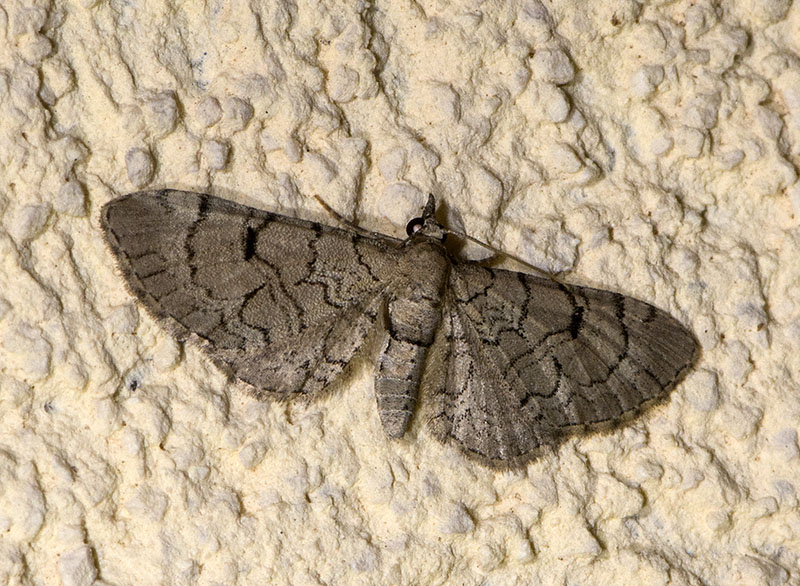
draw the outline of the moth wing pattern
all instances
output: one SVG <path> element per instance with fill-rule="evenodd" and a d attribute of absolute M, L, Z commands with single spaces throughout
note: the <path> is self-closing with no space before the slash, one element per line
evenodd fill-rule
<path fill-rule="evenodd" d="M 578 432 L 612 427 L 635 416 L 647 406 L 666 397 L 697 359 L 700 349 L 692 333 L 664 311 L 642 301 L 610 291 L 563 284 L 547 278 L 454 260 L 442 245 L 445 230 L 434 220 L 435 202 L 431 195 L 421 218 L 412 219 L 407 241 L 357 230 L 345 230 L 263 211 L 209 195 L 168 189 L 133 193 L 104 205 L 100 225 L 134 296 L 180 339 L 197 337 L 210 358 L 250 385 L 259 399 L 315 395 L 336 379 L 380 322 L 385 328 L 376 379 L 377 406 L 387 437 L 402 437 L 414 410 L 420 383 L 431 404 L 430 428 L 437 439 L 458 446 L 466 455 L 494 468 L 521 466 Z"/>
<path fill-rule="evenodd" d="M 453 264 L 443 327 L 444 349 L 440 351 L 437 392 L 433 393 L 433 413 L 430 423 L 433 434 L 442 441 L 456 444 L 468 455 L 496 468 L 523 464 L 577 432 L 610 427 L 639 413 L 645 407 L 665 397 L 682 378 L 698 356 L 698 345 L 692 334 L 669 314 L 649 304 L 621 294 L 592 288 L 567 285 L 529 274 L 489 268 L 470 262 Z"/>
<path fill-rule="evenodd" d="M 263 211 L 209 195 L 166 189 L 138 192 L 112 200 L 103 207 L 100 220 L 108 242 L 133 293 L 149 311 L 181 340 L 195 334 L 214 363 L 229 367 L 233 375 L 250 384 L 259 398 L 315 393 L 331 383 L 353 357 L 379 317 L 383 293 L 395 265 L 401 240 L 376 234 L 370 236 Z"/>

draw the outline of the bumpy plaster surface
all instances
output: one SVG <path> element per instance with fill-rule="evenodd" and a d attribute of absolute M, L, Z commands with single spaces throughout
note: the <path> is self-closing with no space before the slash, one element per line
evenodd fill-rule
<path fill-rule="evenodd" d="M 631 2 L 298 2 L 176 4 L 121 2 L 9 1 L 0 9 L 0 582 L 12 584 L 737 584 L 799 584 L 798 446 L 800 355 L 800 184 L 800 5 L 768 1 L 639 3 Z M 211 192 L 251 205 L 328 221 L 311 196 L 317 193 L 368 228 L 398 235 L 430 190 L 470 234 L 579 283 L 619 290 L 664 307 L 692 327 L 704 347 L 702 361 L 668 401 L 621 431 L 578 439 L 518 472 L 493 473 L 432 440 L 418 420 L 406 440 L 390 442 L 382 436 L 371 390 L 373 365 L 366 365 L 334 397 L 308 405 L 268 405 L 254 401 L 213 367 L 196 348 L 178 346 L 132 301 L 104 245 L 97 221 L 98 206 L 118 194 L 158 185 Z"/>

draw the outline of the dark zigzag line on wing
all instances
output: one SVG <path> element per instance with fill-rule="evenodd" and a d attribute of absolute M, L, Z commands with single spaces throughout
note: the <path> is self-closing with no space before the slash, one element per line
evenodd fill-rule
<path fill-rule="evenodd" d="M 519 403 L 524 406 L 531 400 L 534 395 L 539 399 L 546 400 L 555 398 L 561 387 L 561 379 L 564 374 L 564 367 L 556 357 L 551 353 L 542 356 L 542 359 L 548 359 L 552 360 L 556 368 L 558 376 L 551 392 L 547 393 L 542 393 L 529 390 L 529 385 L 525 385 L 526 392 L 524 396 Z M 599 355 L 593 345 L 584 344 L 583 348 L 592 353 L 601 365 L 602 364 L 609 370 L 608 374 L 604 379 L 600 379 L 593 381 L 592 386 L 601 385 L 605 385 L 620 365 L 626 354 L 618 354 L 616 364 L 610 365 Z M 511 365 L 512 362 L 516 364 L 521 357 L 530 355 L 530 351 L 524 353 L 514 360 L 509 360 L 509 367 L 515 371 L 519 380 L 524 381 L 525 380 L 517 370 L 516 367 Z M 508 360 L 508 356 L 501 346 L 500 350 Z M 575 352 L 575 356 L 579 361 L 581 356 Z M 563 334 L 568 329 L 563 329 L 558 331 Z M 572 383 L 569 375 L 566 381 Z M 587 387 L 580 385 L 581 389 Z M 560 341 L 559 345 L 565 343 Z M 570 401 L 572 397 L 567 397 Z"/>
<path fill-rule="evenodd" d="M 561 334 L 568 333 L 571 339 L 577 339 L 573 333 L 574 319 L 569 325 L 558 330 L 546 333 L 533 346 L 529 345 L 529 349 L 513 359 L 509 360 L 509 366 L 515 369 L 519 362 L 535 354 L 555 337 Z M 573 306 L 583 309 L 576 301 L 576 293 L 578 293 L 591 314 L 606 313 L 599 310 L 604 306 L 596 309 L 591 307 L 590 299 L 578 292 L 571 293 Z M 609 337 L 604 331 L 597 328 L 592 329 L 598 338 L 605 339 L 608 347 L 613 348 L 617 345 L 617 341 Z M 623 331 L 622 351 L 617 353 L 617 364 L 627 352 L 629 347 L 627 332 Z M 547 349 L 551 352 L 558 346 L 566 343 L 562 340 L 558 340 Z M 619 300 L 624 300 L 621 295 L 619 299 L 615 298 L 614 307 L 618 313 L 621 309 Z M 595 353 L 601 363 L 611 368 L 607 362 Z M 585 318 L 581 317 L 582 327 L 589 328 Z M 594 350 L 593 346 L 587 344 L 583 346 Z M 618 314 L 615 320 L 620 320 Z M 603 378 L 596 381 L 603 382 Z M 611 319 L 607 321 L 614 323 Z M 524 340 L 526 336 L 521 335 Z"/>
<path fill-rule="evenodd" d="M 373 273 L 372 268 L 364 259 L 364 255 L 357 245 L 358 242 L 363 242 L 363 238 L 355 234 L 350 234 L 352 247 L 356 257 L 357 263 L 365 269 L 372 280 L 376 283 L 380 283 L 381 279 L 377 275 Z M 375 241 L 376 246 L 379 241 Z"/>
<path fill-rule="evenodd" d="M 317 275 L 325 275 L 325 271 L 317 269 L 317 262 L 322 256 L 317 248 L 323 232 L 322 226 L 317 224 L 314 228 L 318 235 L 310 241 L 309 245 L 315 256 L 309 264 L 309 275 L 300 281 L 308 285 L 317 285 L 322 287 L 323 297 L 325 301 L 330 307 L 343 308 L 349 307 L 349 301 L 339 302 L 335 302 L 330 292 L 335 289 L 335 285 L 331 285 L 327 280 L 316 277 L 320 280 L 313 281 L 309 279 Z M 334 279 L 334 283 L 341 285 L 341 280 L 337 282 Z M 353 251 L 353 243 L 351 239 L 351 251 Z M 334 275 L 328 274 L 329 279 Z"/>
<path fill-rule="evenodd" d="M 657 387 L 663 391 L 664 387 L 653 373 L 643 364 L 633 359 L 628 350 L 628 345 L 624 355 L 619 355 L 617 363 L 609 368 L 608 376 L 604 379 L 592 383 L 588 388 L 592 389 L 599 385 L 603 386 L 607 396 L 613 397 L 620 407 L 619 413 L 611 417 L 595 419 L 580 422 L 580 424 L 593 424 L 605 422 L 637 408 L 640 404 L 628 409 L 624 408 L 620 399 L 616 393 L 611 393 L 612 387 L 606 383 L 615 377 L 622 385 L 628 389 L 640 391 L 636 394 L 641 397 L 642 393 L 638 386 L 630 379 L 624 375 L 622 368 L 623 362 L 627 359 L 638 368 L 638 371 L 647 376 L 655 383 Z M 595 352 L 595 350 L 593 346 L 586 346 L 590 351 Z M 646 400 L 653 398 L 658 395 L 648 395 Z M 593 395 L 589 392 L 588 396 L 591 399 Z M 580 385 L 581 388 L 587 388 L 586 386 Z M 626 343 L 629 341 L 626 336 Z M 595 357 L 600 357 L 595 353 Z M 620 296 L 625 301 L 624 297 Z"/>
<path fill-rule="evenodd" d="M 462 320 L 466 319 L 466 323 L 462 322 L 466 335 L 472 334 L 471 339 L 468 339 L 467 344 L 468 349 L 476 348 L 480 349 L 480 337 L 478 336 L 472 321 L 464 312 L 462 312 L 460 307 L 456 306 L 456 310 L 459 314 Z M 489 353 L 489 356 L 487 362 L 491 362 L 494 367 L 496 373 L 499 373 L 500 379 L 504 381 L 508 380 L 503 374 L 503 369 L 496 364 Z M 526 426 L 526 429 L 536 437 L 536 441 L 541 445 L 541 437 L 537 432 L 535 427 Z M 516 428 L 512 426 L 512 435 L 516 438 L 517 442 L 516 445 L 521 446 L 522 444 L 521 438 Z M 509 403 L 513 403 L 513 397 L 507 397 Z M 473 355 L 473 363 L 475 364 L 480 361 L 474 359 L 477 358 Z M 518 452 L 517 457 L 528 452 Z M 484 392 L 484 398 L 487 398 L 488 393 Z M 510 447 L 507 441 L 504 446 Z M 489 456 L 485 454 L 480 454 L 488 458 Z M 499 402 L 495 401 L 495 402 L 499 407 Z M 499 397 L 499 392 L 495 394 Z M 499 411 L 495 413 L 499 416 Z M 509 434 L 503 434 L 507 436 Z"/>
<path fill-rule="evenodd" d="M 300 331 L 302 332 L 305 328 L 304 323 L 305 311 L 296 301 L 286 288 L 280 276 L 280 271 L 276 265 L 264 259 L 259 260 L 272 271 L 275 277 L 275 284 L 279 290 L 288 301 L 290 305 L 294 307 L 296 315 L 299 317 L 301 327 Z M 276 297 L 273 292 L 273 288 L 271 286 L 269 292 L 272 299 L 277 302 Z M 271 280 L 267 279 L 267 282 L 260 286 L 266 286 L 268 281 L 271 285 Z"/>
<path fill-rule="evenodd" d="M 263 344 L 268 345 L 272 343 L 269 329 L 263 326 L 253 323 L 246 318 L 245 318 L 243 314 L 249 302 L 261 291 L 266 287 L 266 283 L 262 283 L 243 296 L 243 300 L 240 304 L 236 312 L 238 318 L 240 322 L 261 333 Z"/>
<path fill-rule="evenodd" d="M 624 348 L 622 352 L 617 354 L 616 363 L 612 365 L 607 363 L 598 353 L 594 345 L 584 344 L 583 348 L 588 352 L 592 353 L 599 363 L 604 365 L 608 370 L 607 376 L 601 379 L 593 379 L 592 383 L 587 387 L 586 385 L 575 385 L 583 389 L 590 388 L 600 387 L 609 392 L 612 388 L 608 385 L 608 381 L 613 377 L 621 379 L 617 374 L 617 370 L 621 367 L 622 363 L 628 356 L 628 347 L 629 349 L 627 334 L 624 337 Z M 643 372 L 655 380 L 658 380 L 642 365 L 638 365 Z M 545 399 L 553 398 L 558 389 L 554 392 L 547 395 L 542 395 L 538 393 L 536 395 Z M 621 400 L 613 393 L 608 393 L 615 398 L 616 402 L 622 407 Z M 575 357 L 579 360 L 581 360 L 580 354 L 575 353 Z M 525 401 L 527 402 L 528 396 L 532 393 L 526 393 Z M 619 413 L 624 413 L 626 409 L 621 409 Z M 592 423 L 595 421 L 589 421 L 581 423 Z M 572 382 L 568 376 L 568 382 Z M 563 365 L 561 368 L 563 374 Z"/>
<path fill-rule="evenodd" d="M 336 322 L 340 320 L 330 319 L 330 326 L 323 339 L 323 348 L 318 358 L 313 362 L 314 368 L 308 369 L 304 378 L 304 386 L 306 381 L 316 372 L 320 363 L 323 359 L 330 364 L 335 364 L 341 366 L 343 370 L 350 361 L 332 358 L 327 355 L 328 343 L 331 333 L 334 329 Z M 344 313 L 350 309 L 362 305 L 366 307 L 379 295 L 383 294 L 386 291 L 377 291 L 372 296 L 358 304 L 355 303 L 345 309 Z M 374 321 L 377 316 L 377 311 L 362 312 L 369 317 L 371 322 L 369 327 L 374 327 Z M 314 376 L 314 380 L 324 384 L 331 381 Z M 360 350 L 360 346 L 355 352 L 356 353 Z M 367 331 L 364 336 L 368 335 Z"/>
<path fill-rule="evenodd" d="M 192 244 L 193 238 L 206 218 L 208 212 L 209 202 L 208 197 L 201 194 L 198 198 L 198 204 L 195 221 L 190 223 L 186 228 L 186 234 L 183 240 L 183 248 L 186 255 L 186 262 L 189 266 L 190 282 L 195 284 L 195 276 L 198 268 L 194 266 L 194 260 L 196 253 Z M 163 192 L 164 200 L 168 202 L 166 190 Z M 214 297 L 209 295 L 210 299 Z M 198 287 L 204 289 L 204 287 Z"/>
<path fill-rule="evenodd" d="M 466 304 L 464 301 L 458 300 L 452 305 L 461 317 L 462 326 L 465 331 L 465 339 L 467 348 L 480 348 L 483 343 L 483 339 L 478 333 L 472 320 L 466 312 L 462 310 L 461 303 Z M 534 427 L 526 426 L 526 429 L 535 437 L 538 444 L 525 452 L 520 451 L 515 457 L 521 456 L 535 449 L 542 444 L 542 438 Z M 496 273 L 489 269 L 492 278 L 491 283 L 484 288 L 481 294 L 489 298 L 489 291 L 493 285 L 496 286 Z M 496 459 L 476 449 L 468 448 L 461 444 L 464 449 L 488 459 Z M 523 286 L 528 294 L 528 299 L 530 299 L 530 287 L 521 276 L 521 273 L 517 273 L 517 278 L 520 279 Z M 519 434 L 516 429 L 513 429 L 513 436 L 516 437 L 518 446 L 522 445 Z M 500 373 L 501 380 L 505 380 L 502 374 L 503 370 L 490 359 L 494 365 L 496 372 Z M 492 346 L 499 348 L 508 361 L 508 357 L 496 341 Z M 473 340 L 466 338 L 468 334 L 467 330 L 471 331 L 473 335 Z M 479 295 L 471 295 L 469 299 L 475 300 Z M 542 417 L 535 417 L 534 420 L 541 421 Z M 518 380 L 523 381 L 516 372 Z M 458 441 L 451 431 L 451 436 Z M 478 362 L 473 358 L 472 364 Z M 506 441 L 506 448 L 510 447 Z M 513 402 L 511 397 L 508 402 Z"/>
<path fill-rule="evenodd" d="M 562 284 L 557 284 L 560 291 L 566 295 L 572 308 L 569 324 L 564 328 L 554 331 L 547 332 L 532 344 L 523 326 L 529 315 L 529 305 L 535 303 L 531 285 L 526 278 L 528 274 L 518 272 L 514 275 L 526 291 L 526 302 L 523 304 L 518 327 L 504 327 L 494 333 L 496 338 L 503 333 L 510 332 L 517 333 L 524 340 L 528 342 L 529 352 L 524 353 L 509 363 L 513 363 L 535 352 L 541 346 L 547 343 L 550 337 L 568 331 L 574 338 L 574 331 L 579 328 L 583 309 L 577 304 L 574 290 Z M 483 343 L 494 345 L 498 344 L 497 340 L 491 340 L 482 338 Z M 496 297 L 505 304 L 509 301 L 499 293 Z M 488 290 L 489 285 L 484 292 L 488 301 L 490 298 Z M 491 272 L 493 283 L 496 273 L 488 268 Z M 581 310 L 576 317 L 576 315 L 577 309 Z"/>

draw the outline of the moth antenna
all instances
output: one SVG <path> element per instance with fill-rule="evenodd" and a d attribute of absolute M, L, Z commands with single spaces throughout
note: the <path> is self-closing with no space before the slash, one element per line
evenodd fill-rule
<path fill-rule="evenodd" d="M 479 240 L 464 233 L 446 229 L 446 233 L 462 238 L 479 245 L 497 254 L 510 258 L 531 269 L 537 273 L 555 282 L 560 283 L 560 281 L 552 274 L 528 262 L 517 256 L 497 248 L 489 244 Z"/>
<path fill-rule="evenodd" d="M 338 222 L 346 226 L 352 230 L 364 236 L 372 236 L 374 233 L 359 226 L 352 221 L 344 217 L 330 206 L 329 204 L 318 195 L 314 193 L 314 197 L 325 211 L 330 215 Z"/>

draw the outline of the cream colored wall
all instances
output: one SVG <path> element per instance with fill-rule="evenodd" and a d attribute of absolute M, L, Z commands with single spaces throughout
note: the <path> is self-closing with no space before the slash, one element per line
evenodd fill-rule
<path fill-rule="evenodd" d="M 799 584 L 798 446 L 800 358 L 800 186 L 797 179 L 800 134 L 800 4 L 764 1 L 651 3 L 555 1 L 461 2 L 223 2 L 9 1 L 0 6 L 0 581 L 15 584 L 730 584 Z M 316 193 L 366 227 L 399 236 L 430 190 L 470 234 L 578 283 L 618 290 L 663 307 L 692 327 L 704 347 L 701 362 L 667 402 L 616 433 L 578 439 L 516 473 L 493 473 L 434 441 L 418 420 L 408 437 L 391 443 L 382 436 L 371 389 L 374 366 L 366 360 L 347 389 L 312 405 L 261 405 L 230 383 L 193 346 L 180 347 L 131 300 L 97 226 L 99 205 L 120 194 L 161 185 L 209 192 L 275 211 L 329 221 L 311 196 Z"/>

